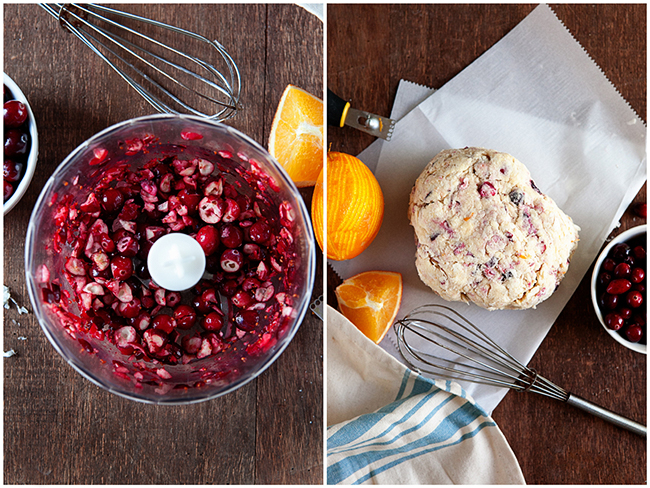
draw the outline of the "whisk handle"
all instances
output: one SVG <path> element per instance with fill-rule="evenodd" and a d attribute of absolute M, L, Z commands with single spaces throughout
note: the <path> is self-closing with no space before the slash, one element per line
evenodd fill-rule
<path fill-rule="evenodd" d="M 573 394 L 570 394 L 566 402 L 571 405 L 594 415 L 612 423 L 618 426 L 626 429 L 640 436 L 647 437 L 647 427 L 606 409 L 601 407 Z"/>

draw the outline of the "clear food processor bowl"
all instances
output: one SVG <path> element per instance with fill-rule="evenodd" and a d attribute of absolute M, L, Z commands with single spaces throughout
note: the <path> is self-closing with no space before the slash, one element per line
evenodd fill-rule
<path fill-rule="evenodd" d="M 315 250 L 310 218 L 298 190 L 277 162 L 253 140 L 228 126 L 191 116 L 154 115 L 126 121 L 104 130 L 74 150 L 48 180 L 36 204 L 29 223 L 26 242 L 26 276 L 30 298 L 41 327 L 56 350 L 85 378 L 116 394 L 138 401 L 171 404 L 196 402 L 213 398 L 238 388 L 262 373 L 283 351 L 294 336 L 308 308 L 315 275 Z M 263 245 L 244 247 L 245 265 L 236 274 L 209 267 L 196 288 L 171 295 L 152 283 L 145 270 L 138 274 L 152 240 L 171 230 L 193 235 L 206 223 L 173 198 L 182 188 L 195 189 L 201 198 L 226 200 L 227 195 L 240 202 L 241 213 L 232 223 L 243 229 L 244 243 L 251 243 L 247 227 L 262 218 L 273 227 L 273 237 Z M 156 314 L 174 317 L 174 308 L 183 303 L 191 306 L 204 289 L 216 290 L 208 304 L 222 315 L 224 324 L 220 330 L 206 330 L 200 323 L 208 311 L 198 312 L 196 323 L 189 329 L 163 328 L 152 334 Z M 106 273 L 106 262 L 122 251 L 98 242 L 101 230 L 116 238 L 133 235 L 140 245 L 137 255 L 130 254 L 135 270 L 125 283 Z M 131 217 L 106 211 L 102 199 L 108 188 L 117 189 L 131 205 Z M 163 162 L 171 169 L 172 177 L 161 178 L 158 163 Z M 244 325 L 239 322 L 244 311 L 253 311 L 255 320 Z M 125 311 L 134 304 L 142 308 L 137 319 Z M 246 301 L 234 299 L 232 294 L 243 289 Z M 145 186 L 153 180 L 159 188 Z M 220 229 L 224 221 L 213 224 Z"/>

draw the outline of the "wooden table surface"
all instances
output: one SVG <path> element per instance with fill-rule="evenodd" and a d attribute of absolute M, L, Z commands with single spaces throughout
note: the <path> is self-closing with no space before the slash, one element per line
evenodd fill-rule
<path fill-rule="evenodd" d="M 275 363 L 257 379 L 234 392 L 213 400 L 186 406 L 159 406 L 137 403 L 106 392 L 78 375 L 46 340 L 33 312 L 20 316 L 13 307 L 4 313 L 4 350 L 14 349 L 18 355 L 4 360 L 4 482 L 10 484 L 323 484 L 323 439 L 322 322 L 309 312 L 291 344 Z M 77 39 L 62 30 L 55 19 L 36 5 L 4 5 L 4 71 L 23 89 L 33 109 L 39 130 L 40 150 L 37 170 L 26 195 L 4 219 L 4 281 L 18 302 L 31 310 L 24 277 L 24 241 L 30 214 L 42 187 L 60 162 L 78 145 L 102 129 L 124 120 L 153 113 L 152 109 L 108 67 Z M 219 40 L 239 66 L 243 78 L 242 112 L 228 122 L 266 147 L 273 115 L 285 86 L 291 82 L 323 98 L 323 25 L 319 19 L 296 5 L 148 4 L 121 7 Z M 322 295 L 322 267 L 318 268 L 313 297 Z M 309 207 L 311 191 L 301 192 Z"/>
<path fill-rule="evenodd" d="M 435 88 L 441 87 L 509 32 L 533 9 L 534 5 L 509 5 L 329 5 L 327 21 L 327 84 L 337 95 L 353 100 L 353 107 L 389 116 L 400 78 Z M 517 456 L 528 484 L 586 484 L 590 483 L 637 484 L 646 483 L 646 441 L 636 436 L 567 406 L 536 395 L 525 395 L 509 392 L 492 414 Z M 593 312 L 589 294 L 589 271 L 529 364 L 570 391 L 643 423 L 646 419 L 646 356 L 625 349 L 609 338 Z M 646 5 L 551 5 L 553 10 L 641 118 L 646 122 Z M 328 128 L 328 142 L 331 150 L 357 154 L 374 141 L 373 137 L 349 128 Z M 627 210 L 616 233 L 645 222 Z M 336 277 L 328 273 L 328 302 L 335 305 L 332 290 Z M 645 186 L 634 201 L 646 201 Z"/>

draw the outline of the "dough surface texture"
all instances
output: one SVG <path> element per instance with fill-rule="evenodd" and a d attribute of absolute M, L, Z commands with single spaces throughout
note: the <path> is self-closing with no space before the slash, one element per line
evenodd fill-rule
<path fill-rule="evenodd" d="M 481 148 L 443 150 L 426 167 L 416 181 L 410 195 L 409 220 L 415 231 L 416 245 L 416 266 L 421 280 L 445 300 L 471 302 L 487 309 L 523 309 L 534 308 L 552 295 L 568 270 L 570 259 L 577 246 L 579 228 L 553 201 L 536 187 L 527 168 L 511 155 Z"/>

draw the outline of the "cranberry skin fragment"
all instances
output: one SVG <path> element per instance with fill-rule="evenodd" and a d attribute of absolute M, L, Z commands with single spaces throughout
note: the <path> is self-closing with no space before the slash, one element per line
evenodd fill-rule
<path fill-rule="evenodd" d="M 132 260 L 130 258 L 122 256 L 115 256 L 111 261 L 111 271 L 114 278 L 121 281 L 125 281 L 132 276 L 134 269 Z"/>
<path fill-rule="evenodd" d="M 5 157 L 22 156 L 26 154 L 29 141 L 29 135 L 22 131 L 15 129 L 11 129 L 5 133 L 4 152 Z"/>
<path fill-rule="evenodd" d="M 4 103 L 3 108 L 3 119 L 5 128 L 17 128 L 24 124 L 28 117 L 28 111 L 26 105 L 17 100 L 11 100 Z"/>
<path fill-rule="evenodd" d="M 632 308 L 636 308 L 640 307 L 643 303 L 643 297 L 641 293 L 637 291 L 630 291 L 626 296 L 626 304 L 628 305 Z"/>
<path fill-rule="evenodd" d="M 222 315 L 217 312 L 211 312 L 202 320 L 201 324 L 203 328 L 208 331 L 220 331 L 223 325 L 223 320 Z"/>
<path fill-rule="evenodd" d="M 216 252 L 219 246 L 219 233 L 215 227 L 211 225 L 206 225 L 199 230 L 196 236 L 196 240 L 197 240 L 203 249 L 206 256 L 209 256 L 215 252 Z"/>
<path fill-rule="evenodd" d="M 612 294 L 618 295 L 626 292 L 630 290 L 631 286 L 630 280 L 622 279 L 615 279 L 608 285 L 607 289 L 607 293 Z"/>
<path fill-rule="evenodd" d="M 632 269 L 631 274 L 631 280 L 632 282 L 637 284 L 642 282 L 643 281 L 645 277 L 645 273 L 644 269 L 639 267 L 636 267 Z"/>
<path fill-rule="evenodd" d="M 118 190 L 114 188 L 108 188 L 104 193 L 101 198 L 101 204 L 105 211 L 111 213 L 117 212 L 121 208 L 124 203 L 124 197 L 122 193 Z"/>
<path fill-rule="evenodd" d="M 178 328 L 183 330 L 187 330 L 191 329 L 194 325 L 196 321 L 197 317 L 196 311 L 188 305 L 182 304 L 177 306 L 173 313 L 173 317 L 176 322 Z"/>
<path fill-rule="evenodd" d="M 614 276 L 617 278 L 628 278 L 630 274 L 631 270 L 631 269 L 630 265 L 624 262 L 622 263 L 617 264 L 614 270 Z"/>
<path fill-rule="evenodd" d="M 636 343 L 640 341 L 643 336 L 643 330 L 640 326 L 636 325 L 632 325 L 625 330 L 625 337 L 631 342 Z"/>
<path fill-rule="evenodd" d="M 620 330 L 624 326 L 624 321 L 622 317 L 618 314 L 614 313 L 608 313 L 604 318 L 605 323 L 607 326 L 609 328 L 616 331 Z"/>

